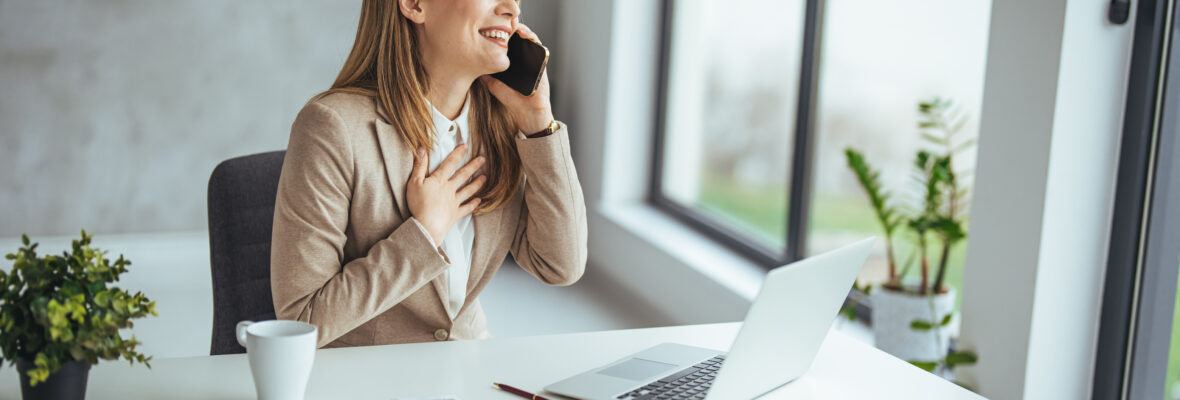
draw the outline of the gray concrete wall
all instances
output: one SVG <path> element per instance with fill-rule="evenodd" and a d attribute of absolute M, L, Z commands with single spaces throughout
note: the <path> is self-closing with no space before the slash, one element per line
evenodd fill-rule
<path fill-rule="evenodd" d="M 100 233 L 199 230 L 206 228 L 206 183 L 213 168 L 225 158 L 286 148 L 290 125 L 307 98 L 330 86 L 352 46 L 361 0 L 205 1 L 95 0 L 0 0 L 0 171 L 0 236 L 76 234 L 81 228 Z M 525 0 L 522 17 L 551 47 L 555 42 L 561 0 Z"/>
<path fill-rule="evenodd" d="M 62 234 L 76 234 L 81 227 L 94 232 L 140 232 L 206 229 L 205 193 L 208 176 L 217 163 L 229 157 L 285 148 L 291 122 L 307 98 L 331 85 L 352 44 L 361 1 L 290 0 L 278 1 L 20 0 L 0 0 L 0 171 L 0 236 Z"/>

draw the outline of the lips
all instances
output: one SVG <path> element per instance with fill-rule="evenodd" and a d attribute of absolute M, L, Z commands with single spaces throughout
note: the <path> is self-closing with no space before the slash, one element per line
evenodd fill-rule
<path fill-rule="evenodd" d="M 511 35 L 507 32 L 496 28 L 493 29 L 491 29 L 480 31 L 480 34 L 486 37 L 503 40 L 507 40 Z"/>
<path fill-rule="evenodd" d="M 507 47 L 507 43 L 511 35 L 508 29 L 500 27 L 493 27 L 491 28 L 486 28 L 479 31 L 479 34 L 494 43 L 502 47 Z"/>

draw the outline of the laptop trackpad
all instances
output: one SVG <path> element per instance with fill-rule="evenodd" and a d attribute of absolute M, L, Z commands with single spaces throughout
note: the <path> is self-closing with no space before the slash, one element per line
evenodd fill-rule
<path fill-rule="evenodd" d="M 639 380 L 652 377 L 659 373 L 669 371 L 678 366 L 677 365 L 636 358 L 631 359 L 614 365 L 597 372 L 600 374 L 631 380 Z"/>

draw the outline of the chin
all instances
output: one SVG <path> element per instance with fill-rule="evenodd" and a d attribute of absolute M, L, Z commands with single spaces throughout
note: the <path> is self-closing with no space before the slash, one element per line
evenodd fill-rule
<path fill-rule="evenodd" d="M 502 72 L 508 69 L 510 65 L 510 60 L 505 52 L 499 52 L 491 54 L 484 54 L 483 57 L 476 59 L 474 64 L 478 65 L 487 72 L 485 74 L 492 74 Z"/>
<path fill-rule="evenodd" d="M 490 67 L 491 73 L 497 73 L 502 72 L 508 69 L 510 65 L 510 61 L 506 57 L 501 60 L 497 60 L 491 63 L 490 62 Z"/>

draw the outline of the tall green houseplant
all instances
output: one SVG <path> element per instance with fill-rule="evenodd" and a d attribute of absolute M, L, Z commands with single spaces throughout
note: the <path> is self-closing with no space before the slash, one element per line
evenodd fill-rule
<path fill-rule="evenodd" d="M 126 339 L 120 336 L 119 329 L 133 327 L 132 320 L 150 315 L 156 315 L 155 303 L 141 293 L 131 294 L 113 285 L 132 263 L 121 256 L 113 263 L 104 256 L 106 252 L 90 246 L 92 237 L 83 229 L 81 240 L 72 240 L 72 251 L 40 257 L 36 253 L 37 243 L 30 244 L 29 237 L 22 235 L 22 247 L 15 253 L 6 254 L 6 259 L 14 262 L 10 272 L 0 272 L 0 366 L 6 360 L 11 364 L 21 361 L 31 362 L 35 366 L 27 371 L 28 383 L 33 386 L 44 381 L 65 364 L 73 360 L 95 365 L 99 359 L 113 360 L 122 358 L 131 363 L 139 362 L 149 366 L 150 359 L 135 349 L 141 343 L 133 337 Z"/>
<path fill-rule="evenodd" d="M 936 98 L 918 104 L 918 132 L 926 146 L 916 152 L 912 164 L 912 181 L 917 189 L 907 197 L 911 201 L 898 205 L 892 192 L 885 190 L 880 181 L 880 171 L 873 168 L 862 153 L 852 148 L 844 149 L 847 163 L 867 197 L 876 219 L 884 234 L 889 275 L 881 287 L 890 292 L 922 296 L 929 301 L 929 310 L 918 314 L 897 314 L 902 308 L 896 303 L 886 311 L 895 318 L 901 317 L 912 332 L 932 334 L 937 348 L 945 341 L 941 331 L 953 320 L 950 310 L 936 312 L 935 297 L 948 293 L 945 279 L 952 249 L 966 237 L 967 189 L 962 177 L 969 172 L 956 170 L 955 159 L 974 145 L 976 139 L 963 137 L 961 133 L 968 119 L 951 101 Z M 941 366 L 949 368 L 958 365 L 975 363 L 975 353 L 960 351 L 952 353 L 930 353 L 936 360 L 921 358 L 908 360 L 930 372 Z M 914 247 L 903 263 L 898 264 L 897 240 L 912 240 Z M 884 326 L 879 334 L 890 333 L 890 346 L 909 342 L 895 339 L 908 334 Z M 918 284 L 904 284 L 903 278 L 915 263 L 919 270 Z M 870 287 L 857 285 L 857 289 L 868 295 Z M 894 349 L 900 354 L 913 351 L 907 347 Z M 879 305 L 874 303 L 874 323 L 878 323 L 876 315 Z M 936 261 L 931 261 L 930 252 L 936 252 Z M 881 321 L 891 326 L 893 321 Z"/>
<path fill-rule="evenodd" d="M 945 292 L 945 274 L 953 246 L 966 238 L 966 198 L 969 190 L 961 182 L 960 175 L 966 173 L 955 169 L 954 158 L 972 147 L 976 139 L 962 137 L 961 133 L 967 118 L 954 107 L 952 101 L 937 98 L 919 103 L 919 133 L 929 148 L 918 151 L 915 156 L 913 180 L 921 185 L 910 212 L 894 203 L 892 193 L 884 189 L 880 182 L 880 171 L 872 167 L 861 152 L 852 148 L 845 148 L 846 160 L 858 183 L 868 196 L 870 205 L 885 237 L 888 267 L 888 277 L 884 287 L 896 290 L 912 290 L 919 294 Z M 896 242 L 903 233 L 901 228 L 907 228 L 917 247 L 898 272 Z M 914 258 L 918 260 L 921 273 L 920 283 L 916 287 L 904 288 L 901 281 Z M 929 278 L 932 266 L 928 256 L 932 244 L 939 252 L 932 283 Z"/>

